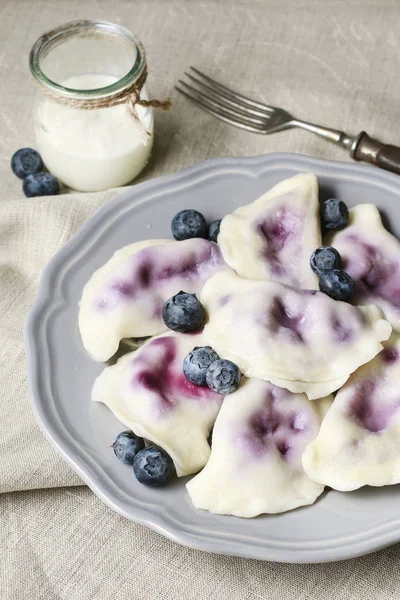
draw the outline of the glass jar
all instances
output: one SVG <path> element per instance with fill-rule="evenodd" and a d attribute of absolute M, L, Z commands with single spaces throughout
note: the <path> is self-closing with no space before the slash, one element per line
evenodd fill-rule
<path fill-rule="evenodd" d="M 34 123 L 38 149 L 48 170 L 67 186 L 80 191 L 96 191 L 124 185 L 134 179 L 143 169 L 149 158 L 153 140 L 153 108 L 130 103 L 124 95 L 144 75 L 147 68 L 144 48 L 138 39 L 125 28 L 108 22 L 87 20 L 68 23 L 43 35 L 35 42 L 30 55 L 30 68 L 38 88 L 34 111 Z M 140 99 L 149 99 L 145 84 L 140 93 Z M 117 97 L 123 98 L 119 104 L 114 101 Z"/>

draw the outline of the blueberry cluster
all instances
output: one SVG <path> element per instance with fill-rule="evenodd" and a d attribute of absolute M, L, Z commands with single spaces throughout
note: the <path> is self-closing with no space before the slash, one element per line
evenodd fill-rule
<path fill-rule="evenodd" d="M 117 436 L 112 446 L 115 454 L 119 460 L 125 464 L 132 466 L 135 477 L 141 483 L 148 486 L 157 487 L 164 485 L 170 480 L 175 471 L 172 459 L 164 450 L 158 447 L 150 445 L 146 447 L 143 438 L 137 436 L 131 431 L 124 431 Z"/>
<path fill-rule="evenodd" d="M 183 371 L 187 379 L 196 385 L 203 386 L 207 386 L 216 393 L 224 395 L 234 392 L 239 386 L 241 378 L 241 374 L 237 365 L 228 360 L 222 360 L 214 350 L 208 346 L 196 347 L 185 357 L 183 364 Z"/>
<path fill-rule="evenodd" d="M 240 369 L 232 362 L 228 360 L 222 360 L 210 346 L 196 347 L 185 358 L 183 364 L 183 371 L 188 380 L 197 385 L 210 387 L 213 391 L 224 395 L 235 391 L 239 385 L 241 377 Z M 165 324 L 169 329 L 183 333 L 198 331 L 204 326 L 206 315 L 204 307 L 195 295 L 181 291 L 166 302 L 163 308 L 163 319 Z"/>
<path fill-rule="evenodd" d="M 354 294 L 355 287 L 354 282 L 350 275 L 342 269 L 342 263 L 340 254 L 336 249 L 330 246 L 322 246 L 314 251 L 311 257 L 310 262 L 311 267 L 319 278 L 319 290 L 336 300 L 349 302 Z M 321 218 L 322 226 L 324 231 L 331 231 L 343 229 L 347 225 L 349 217 L 349 212 L 347 207 L 343 201 L 332 198 L 323 203 L 321 210 Z"/>
<path fill-rule="evenodd" d="M 216 352 L 209 346 L 205 346 L 203 347 L 195 347 L 185 358 L 183 364 L 183 371 L 187 379 L 194 384 L 200 386 L 207 386 L 206 375 L 207 377 L 207 372 L 212 363 L 216 361 L 220 358 Z"/>
<path fill-rule="evenodd" d="M 180 241 L 193 238 L 198 238 L 209 239 L 210 241 L 217 242 L 217 240 L 220 228 L 221 219 L 215 220 L 208 226 L 204 216 L 198 211 L 191 209 L 184 209 L 176 214 L 172 220 L 171 225 L 172 236 L 177 240 Z"/>
<path fill-rule="evenodd" d="M 23 191 L 26 197 L 32 197 L 54 195 L 59 194 L 60 186 L 57 178 L 44 170 L 44 165 L 41 157 L 39 153 L 33 149 L 29 148 L 23 148 L 14 153 L 11 160 L 11 168 L 14 174 L 19 178 L 23 180 Z"/>

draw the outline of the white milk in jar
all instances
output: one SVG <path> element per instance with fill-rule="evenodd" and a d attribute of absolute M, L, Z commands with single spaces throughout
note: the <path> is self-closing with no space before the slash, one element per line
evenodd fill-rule
<path fill-rule="evenodd" d="M 34 115 L 34 124 L 39 151 L 48 170 L 66 185 L 80 191 L 97 191 L 125 185 L 133 180 L 147 164 L 151 152 L 154 132 L 153 111 L 146 88 L 147 64 L 144 48 L 136 36 L 122 26 L 104 21 L 81 20 L 64 24 L 44 34 L 35 42 L 30 54 L 30 69 L 37 87 Z M 168 102 L 154 101 L 158 107 L 167 108 Z M 149 101 L 149 106 L 140 106 L 143 100 Z"/>
<path fill-rule="evenodd" d="M 136 121 L 132 116 L 126 103 L 111 107 L 89 110 L 67 106 L 53 101 L 44 96 L 37 108 L 35 126 L 38 149 L 48 170 L 69 187 L 82 191 L 96 191 L 124 185 L 132 180 L 142 171 L 150 156 L 153 139 L 153 109 L 136 105 L 135 110 L 148 135 L 146 140 Z M 103 88 L 116 82 L 117 78 L 109 75 L 95 74 L 83 74 L 74 76 L 62 82 L 63 86 L 78 90 Z M 146 97 L 146 90 L 142 89 L 142 97 Z"/>

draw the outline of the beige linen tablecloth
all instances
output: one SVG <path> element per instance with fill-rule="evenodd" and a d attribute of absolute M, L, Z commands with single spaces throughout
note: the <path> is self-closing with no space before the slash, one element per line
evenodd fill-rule
<path fill-rule="evenodd" d="M 100 18 L 123 24 L 138 34 L 147 48 L 152 91 L 160 98 L 170 94 L 175 104 L 169 114 L 157 114 L 157 133 L 153 159 L 140 180 L 171 172 L 204 159 L 221 155 L 242 156 L 279 151 L 292 151 L 335 159 L 349 160 L 344 152 L 304 132 L 292 131 L 265 138 L 231 128 L 200 112 L 173 91 L 174 84 L 190 64 L 196 65 L 220 80 L 260 99 L 290 108 L 296 115 L 356 133 L 363 128 L 391 143 L 399 143 L 400 0 L 250 0 L 246 1 L 222 0 L 0 0 L 0 489 L 0 599 L 35 600 L 194 599 L 243 600 L 252 599 L 317 600 L 394 599 L 400 596 L 399 566 L 400 546 L 395 546 L 366 557 L 334 564 L 307 566 L 285 565 L 212 555 L 184 548 L 141 526 L 123 519 L 101 503 L 49 446 L 34 421 L 28 399 L 22 331 L 44 265 L 94 210 L 113 196 L 115 192 L 27 200 L 22 197 L 21 182 L 10 173 L 9 158 L 18 147 L 34 144 L 30 111 L 34 99 L 26 62 L 30 46 L 43 31 L 71 19 Z"/>

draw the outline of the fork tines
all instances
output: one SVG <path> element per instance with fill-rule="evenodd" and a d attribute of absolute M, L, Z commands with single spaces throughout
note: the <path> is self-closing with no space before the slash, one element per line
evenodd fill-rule
<path fill-rule="evenodd" d="M 191 72 L 184 73 L 189 82 L 183 80 L 179 80 L 179 85 L 175 87 L 179 92 L 188 98 L 204 110 L 221 120 L 235 126 L 257 133 L 266 133 L 267 121 L 271 116 L 275 109 L 272 107 L 262 104 L 232 90 L 212 79 L 194 67 L 190 67 Z"/>

